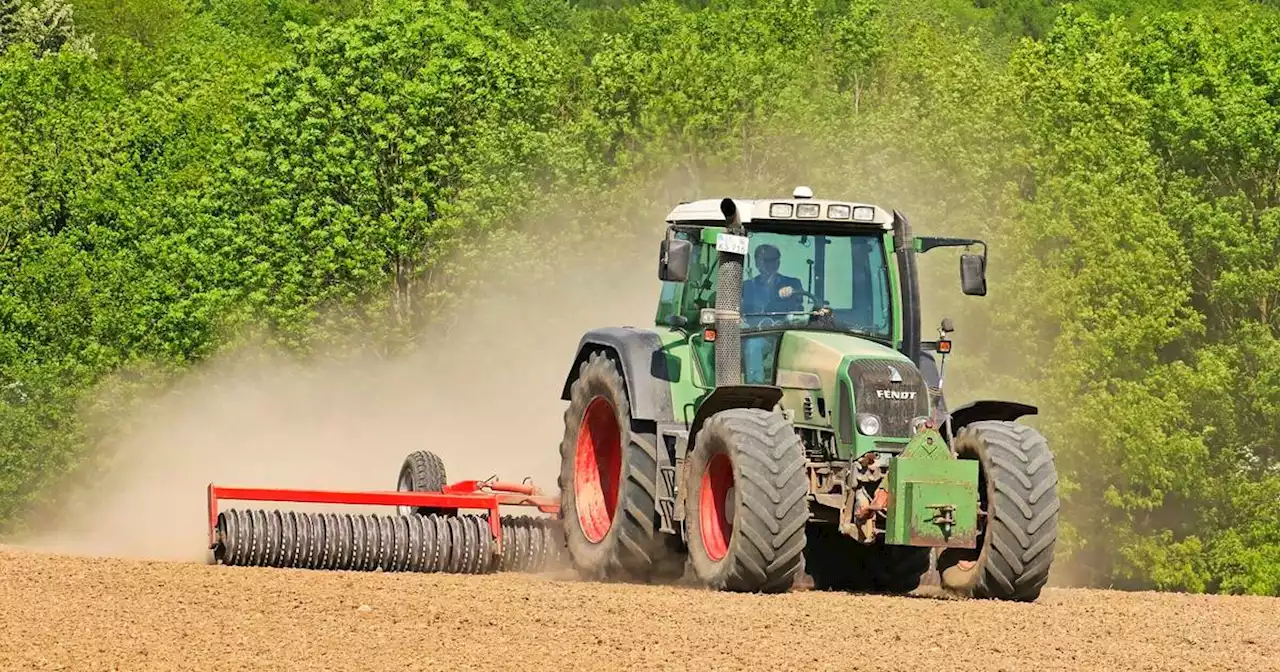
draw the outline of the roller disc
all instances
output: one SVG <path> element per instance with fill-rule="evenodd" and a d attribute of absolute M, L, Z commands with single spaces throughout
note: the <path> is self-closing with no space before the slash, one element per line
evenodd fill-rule
<path fill-rule="evenodd" d="M 280 567 L 295 567 L 297 555 L 297 514 L 291 511 L 282 514 L 281 527 L 281 548 Z"/>
<path fill-rule="evenodd" d="M 391 520 L 389 516 L 378 515 L 378 535 L 380 548 L 376 570 L 391 571 L 391 561 L 394 556 L 395 550 L 393 544 L 394 540 L 391 528 Z"/>
<path fill-rule="evenodd" d="M 252 510 L 245 510 L 240 512 L 241 535 L 243 540 L 242 555 L 240 562 L 240 566 L 252 566 L 256 563 L 257 548 L 256 537 L 258 530 Z"/>
<path fill-rule="evenodd" d="M 364 517 L 359 515 L 350 515 L 352 555 L 348 565 L 350 570 L 362 571 L 365 564 L 365 559 L 368 553 L 368 547 L 366 533 L 366 525 Z"/>
<path fill-rule="evenodd" d="M 501 558 L 500 554 L 501 548 L 500 544 L 492 539 L 490 528 L 490 517 L 486 513 L 482 518 L 482 526 L 489 540 L 489 546 L 486 564 L 486 573 L 492 573 L 500 571 L 500 566 Z"/>
<path fill-rule="evenodd" d="M 547 517 L 542 523 L 543 532 L 547 550 L 546 554 L 544 571 L 549 571 L 559 569 L 564 565 L 565 553 L 563 530 L 556 520 Z"/>
<path fill-rule="evenodd" d="M 356 571 L 361 561 L 363 550 L 361 535 L 362 530 L 359 525 L 359 516 L 347 514 L 344 519 L 341 531 L 344 550 L 344 557 L 343 568 L 348 571 Z"/>
<path fill-rule="evenodd" d="M 330 559 L 328 525 L 325 514 L 311 514 L 313 521 L 312 533 L 313 537 L 312 543 L 315 554 L 313 560 L 312 569 L 323 570 L 328 568 L 328 563 Z"/>
<path fill-rule="evenodd" d="M 225 563 L 232 566 L 239 565 L 243 547 L 240 540 L 243 534 L 241 528 L 239 512 L 235 509 L 224 512 L 226 519 L 226 535 L 224 539 L 225 555 Z"/>
<path fill-rule="evenodd" d="M 308 568 L 311 554 L 310 549 L 310 529 L 311 521 L 309 516 L 303 512 L 295 515 L 296 530 L 293 542 L 295 550 L 295 558 L 293 566 L 299 568 Z"/>
<path fill-rule="evenodd" d="M 493 573 L 495 566 L 494 541 L 492 537 L 488 516 L 481 516 L 476 518 L 476 526 L 478 534 L 478 543 L 480 558 L 478 573 Z"/>
<path fill-rule="evenodd" d="M 279 567 L 282 553 L 281 515 L 278 510 L 266 511 L 266 542 L 265 565 L 271 567 Z"/>
<path fill-rule="evenodd" d="M 424 553 L 423 540 L 422 517 L 418 515 L 409 515 L 405 520 L 408 546 L 409 550 L 406 561 L 405 571 L 412 572 L 419 572 L 421 567 Z"/>
<path fill-rule="evenodd" d="M 315 540 L 318 534 L 315 528 L 317 520 L 313 514 L 301 513 L 298 521 L 302 523 L 298 542 L 300 549 L 300 560 L 299 567 L 307 569 L 313 569 L 319 554 L 318 550 L 315 546 Z"/>
<path fill-rule="evenodd" d="M 251 566 L 251 556 L 253 544 L 254 530 L 254 524 L 252 512 L 247 510 L 237 510 L 238 524 L 238 543 L 240 547 L 239 554 L 238 565 L 243 566 Z"/>
<path fill-rule="evenodd" d="M 450 517 L 432 514 L 436 531 L 437 551 L 433 572 L 448 572 L 453 552 L 454 540 L 451 527 L 448 522 Z"/>
<path fill-rule="evenodd" d="M 446 553 L 447 534 L 443 532 L 440 518 L 433 514 L 424 517 L 424 527 L 426 547 L 426 554 L 423 567 L 423 572 L 437 572 L 442 571 L 444 557 Z"/>
<path fill-rule="evenodd" d="M 545 560 L 545 553 L 544 536 L 542 528 L 538 520 L 530 518 L 528 523 L 531 543 L 530 555 L 531 559 L 530 566 L 528 571 L 533 572 L 540 572 L 544 570 Z"/>
<path fill-rule="evenodd" d="M 470 573 L 480 574 L 485 572 L 487 563 L 488 533 L 484 526 L 483 519 L 475 515 L 468 516 L 472 537 L 471 541 L 472 553 Z"/>
<path fill-rule="evenodd" d="M 376 515 L 364 515 L 365 524 L 366 554 L 364 563 L 362 567 L 363 571 L 375 571 L 379 564 L 382 550 L 379 529 L 379 522 Z"/>
<path fill-rule="evenodd" d="M 531 537 L 527 516 L 518 516 L 515 521 L 515 530 L 517 554 L 516 563 L 516 571 L 523 572 L 527 572 L 532 564 L 531 550 L 532 546 Z"/>
<path fill-rule="evenodd" d="M 322 515 L 313 513 L 307 514 L 309 536 L 307 542 L 309 548 L 307 569 L 323 569 L 325 557 L 324 536 L 324 523 Z"/>
<path fill-rule="evenodd" d="M 462 518 L 458 516 L 450 516 L 447 520 L 450 527 L 450 531 L 453 542 L 449 573 L 465 573 L 468 562 L 470 547 Z"/>
<path fill-rule="evenodd" d="M 501 537 L 500 546 L 500 554 L 497 564 L 497 571 L 502 572 L 506 572 L 511 571 L 511 563 L 513 556 L 513 545 L 512 528 L 509 517 L 505 516 L 500 518 Z"/>
<path fill-rule="evenodd" d="M 394 519 L 394 527 L 396 544 L 397 550 L 396 554 L 395 571 L 400 572 L 407 571 L 410 560 L 410 556 L 412 552 L 412 548 L 409 536 L 409 530 L 408 517 L 404 516 L 396 516 Z"/>
<path fill-rule="evenodd" d="M 355 560 L 353 536 L 353 516 L 349 515 L 343 515 L 340 520 L 339 536 L 340 544 L 340 559 L 339 568 L 348 571 L 353 569 Z"/>
<path fill-rule="evenodd" d="M 265 512 L 259 509 L 252 510 L 252 545 L 250 553 L 250 564 L 255 567 L 264 565 L 267 527 Z"/>
<path fill-rule="evenodd" d="M 475 574 L 480 572 L 480 565 L 483 558 L 479 552 L 479 536 L 476 524 L 476 516 L 471 515 L 461 516 L 464 529 L 464 535 L 467 540 L 468 552 L 464 569 L 464 573 Z"/>
<path fill-rule="evenodd" d="M 318 569 L 329 570 L 334 568 L 337 558 L 337 532 L 334 514 L 326 513 L 319 516 L 321 527 L 323 531 L 322 561 Z"/>
<path fill-rule="evenodd" d="M 331 562 L 331 569 L 338 570 L 348 570 L 350 566 L 349 540 L 346 530 L 349 525 L 349 514 L 334 514 L 331 519 L 332 527 L 330 534 L 332 538 L 330 545 L 334 552 L 334 556 Z"/>
<path fill-rule="evenodd" d="M 318 543 L 318 547 L 320 551 L 320 560 L 316 568 L 323 570 L 330 569 L 335 554 L 332 544 L 331 524 L 328 517 L 329 514 L 316 514 L 320 536 Z"/>
<path fill-rule="evenodd" d="M 235 548 L 233 539 L 235 526 L 233 512 L 225 511 L 218 515 L 215 531 L 215 544 L 214 553 L 215 561 L 228 565 L 233 565 Z"/>

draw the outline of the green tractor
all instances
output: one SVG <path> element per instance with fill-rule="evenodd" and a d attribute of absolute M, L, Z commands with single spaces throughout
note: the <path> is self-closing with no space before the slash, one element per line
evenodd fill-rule
<path fill-rule="evenodd" d="M 940 247 L 965 247 L 960 259 L 962 292 L 985 296 L 986 244 L 976 239 L 913 237 L 906 218 L 871 204 L 816 199 L 802 186 L 790 198 L 705 200 L 680 204 L 669 213 L 658 265 L 662 286 L 653 327 L 601 327 L 583 335 L 561 394 L 566 402 L 559 483 L 565 540 L 571 564 L 584 576 L 600 580 L 675 581 L 689 569 L 698 583 L 719 591 L 786 592 L 806 573 L 817 589 L 906 593 L 928 581 L 973 596 L 1032 602 L 1047 581 L 1055 545 L 1059 505 L 1055 464 L 1043 435 L 1017 421 L 1037 408 L 1017 402 L 984 400 L 948 410 L 941 391 L 951 323 L 944 319 L 937 341 L 922 341 L 916 256 Z"/>

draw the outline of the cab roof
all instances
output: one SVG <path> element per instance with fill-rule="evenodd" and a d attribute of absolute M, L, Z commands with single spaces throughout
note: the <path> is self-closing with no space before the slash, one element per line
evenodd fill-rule
<path fill-rule="evenodd" d="M 733 199 L 744 225 L 749 224 L 752 220 L 793 221 L 798 223 L 819 222 L 860 226 L 872 225 L 887 230 L 892 228 L 893 215 L 877 205 L 843 200 L 814 199 L 807 187 L 798 187 L 791 198 Z M 674 207 L 666 217 L 667 223 L 696 223 L 716 225 L 723 224 L 725 218 L 720 209 L 721 199 L 703 199 L 690 202 L 683 202 Z"/>

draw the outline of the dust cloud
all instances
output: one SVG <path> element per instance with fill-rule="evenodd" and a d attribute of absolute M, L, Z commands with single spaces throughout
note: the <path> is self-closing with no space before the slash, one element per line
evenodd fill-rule
<path fill-rule="evenodd" d="M 474 295 L 466 297 L 447 336 L 423 339 L 417 351 L 391 360 L 368 356 L 301 361 L 263 347 L 247 348 L 210 360 L 186 375 L 159 397 L 137 405 L 141 414 L 127 421 L 133 428 L 104 449 L 112 451 L 112 466 L 92 488 L 75 494 L 76 508 L 16 545 L 30 549 L 76 554 L 203 562 L 208 558 L 206 485 L 393 490 L 404 455 L 423 448 L 443 457 L 450 481 L 494 476 L 513 482 L 529 477 L 546 492 L 555 493 L 565 404 L 559 396 L 581 334 L 594 327 L 651 324 L 657 297 L 656 254 L 664 226 L 659 214 L 623 247 L 601 251 L 592 264 L 538 258 L 539 274 L 534 280 L 508 268 L 504 278 L 484 283 Z M 362 508 L 284 503 L 281 509 L 357 512 Z M 273 507 L 257 502 L 230 502 L 223 506 Z"/>
<path fill-rule="evenodd" d="M 117 424 L 130 428 L 101 445 L 112 465 L 97 480 L 66 498 L 73 503 L 37 527 L 39 534 L 12 541 L 28 549 L 78 554 L 202 562 L 208 558 L 206 488 L 211 483 L 222 485 L 367 490 L 394 490 L 401 461 L 411 450 L 428 449 L 443 457 L 450 480 L 491 477 L 516 482 L 528 476 L 546 492 L 555 492 L 565 403 L 558 397 L 581 334 L 598 326 L 651 325 L 659 287 L 655 261 L 666 209 L 680 200 L 721 196 L 716 190 L 735 183 L 729 176 L 706 176 L 699 186 L 666 179 L 612 201 L 624 217 L 609 217 L 609 235 L 544 234 L 559 221 L 591 222 L 591 208 L 573 204 L 498 238 L 489 250 L 497 257 L 462 259 L 461 268 L 485 279 L 464 295 L 455 313 L 437 317 L 451 325 L 445 334 L 424 335 L 413 352 L 394 358 L 347 354 L 300 359 L 263 347 L 246 347 L 205 361 L 162 393 L 132 405 L 136 413 Z M 929 298 L 952 307 L 960 291 L 952 270 L 946 282 L 926 285 Z M 790 189 L 738 186 L 725 193 L 790 193 Z M 279 507 L 315 511 L 360 509 L 285 503 Z M 981 309 L 970 303 L 953 313 L 959 323 Z M 837 190 L 843 198 L 866 198 L 855 190 Z M 225 506 L 270 507 L 263 503 L 232 502 Z M 520 232 L 524 227 L 540 231 L 536 239 Z M 954 257 L 942 263 L 954 269 Z"/>

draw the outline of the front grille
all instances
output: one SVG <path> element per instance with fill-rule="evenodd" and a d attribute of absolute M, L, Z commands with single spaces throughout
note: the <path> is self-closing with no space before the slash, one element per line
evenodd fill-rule
<path fill-rule="evenodd" d="M 929 415 L 929 401 L 928 386 L 916 368 L 904 363 L 881 360 L 858 360 L 849 365 L 849 375 L 854 384 L 855 408 L 857 413 L 870 413 L 879 417 L 881 424 L 881 437 L 910 437 L 911 422 L 914 418 Z M 902 382 L 892 382 L 895 370 Z M 903 393 L 915 392 L 913 399 Z"/>

